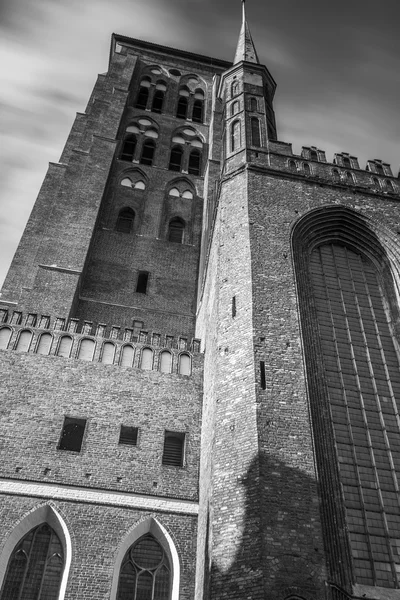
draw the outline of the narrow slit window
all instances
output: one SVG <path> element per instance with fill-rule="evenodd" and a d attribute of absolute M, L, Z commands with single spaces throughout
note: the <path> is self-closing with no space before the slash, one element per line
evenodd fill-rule
<path fill-rule="evenodd" d="M 266 378 L 265 363 L 264 361 L 260 361 L 260 384 L 262 389 L 265 390 L 266 388 Z"/>
<path fill-rule="evenodd" d="M 196 150 L 192 150 L 189 156 L 188 173 L 192 175 L 199 176 L 200 174 L 201 158 L 201 154 L 200 150 L 194 149 Z"/>
<path fill-rule="evenodd" d="M 119 444 L 126 445 L 136 446 L 138 439 L 138 428 L 136 427 L 127 426 L 121 425 L 120 431 Z"/>
<path fill-rule="evenodd" d="M 257 112 L 258 110 L 258 106 L 257 99 L 253 97 L 250 100 L 250 110 L 253 112 Z"/>
<path fill-rule="evenodd" d="M 251 120 L 251 129 L 252 145 L 260 148 L 261 144 L 260 126 L 259 119 L 256 117 L 252 117 Z"/>
<path fill-rule="evenodd" d="M 179 432 L 165 431 L 164 444 L 162 463 L 164 465 L 171 466 L 182 467 L 184 462 L 184 456 L 185 434 Z"/>
<path fill-rule="evenodd" d="M 143 330 L 144 326 L 144 322 L 138 320 L 134 320 L 133 323 L 132 328 L 133 326 L 133 341 L 137 341 L 138 338 L 140 334 L 141 330 Z"/>
<path fill-rule="evenodd" d="M 183 222 L 177 218 L 171 220 L 169 224 L 168 233 L 168 241 L 176 243 L 182 244 L 183 240 L 184 231 L 185 227 Z"/>
<path fill-rule="evenodd" d="M 171 150 L 169 166 L 169 170 L 178 172 L 181 171 L 182 166 L 183 150 L 180 146 L 174 146 Z"/>
<path fill-rule="evenodd" d="M 149 276 L 149 272 L 145 271 L 139 271 L 136 288 L 136 293 L 146 294 L 147 292 L 148 282 Z"/>
<path fill-rule="evenodd" d="M 124 233 L 131 233 L 133 229 L 134 224 L 135 214 L 131 208 L 127 207 L 128 208 L 124 208 L 119 212 L 116 224 L 116 231 Z"/>
<path fill-rule="evenodd" d="M 140 163 L 149 166 L 152 166 L 154 157 L 155 147 L 155 142 L 152 140 L 146 140 L 143 145 Z"/>
<path fill-rule="evenodd" d="M 134 158 L 137 143 L 137 139 L 135 135 L 131 134 L 125 138 L 121 152 L 120 159 L 125 161 L 132 162 Z"/>
<path fill-rule="evenodd" d="M 232 318 L 235 318 L 237 313 L 236 298 L 236 296 L 233 296 L 232 299 Z"/>
<path fill-rule="evenodd" d="M 65 417 L 64 423 L 58 448 L 60 450 L 65 450 L 77 452 L 81 451 L 86 424 L 86 419 L 82 419 L 69 417 Z"/>

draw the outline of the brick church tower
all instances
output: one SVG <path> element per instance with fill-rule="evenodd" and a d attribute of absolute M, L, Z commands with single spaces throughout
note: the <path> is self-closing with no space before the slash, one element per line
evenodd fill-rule
<path fill-rule="evenodd" d="M 246 600 L 395 600 L 400 589 L 400 311 L 399 183 L 386 163 L 373 159 L 361 170 L 356 157 L 343 152 L 328 163 L 323 149 L 306 147 L 296 156 L 290 144 L 278 140 L 273 103 L 276 82 L 259 60 L 247 22 L 243 4 L 243 22 L 233 63 L 113 34 L 108 72 L 99 76 L 85 112 L 78 114 L 58 164 L 52 162 L 0 294 L 0 600 Z"/>

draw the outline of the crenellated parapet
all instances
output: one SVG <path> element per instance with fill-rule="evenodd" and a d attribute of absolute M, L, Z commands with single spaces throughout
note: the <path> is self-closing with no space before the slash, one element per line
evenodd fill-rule
<path fill-rule="evenodd" d="M 252 149 L 248 151 L 248 161 L 253 164 L 265 167 L 272 170 L 285 171 L 293 176 L 312 180 L 316 180 L 320 183 L 356 188 L 360 191 L 400 196 L 400 183 L 399 178 L 394 176 L 390 165 L 379 159 L 369 160 L 364 170 L 360 168 L 358 158 L 345 152 L 335 154 L 332 162 L 327 161 L 325 151 L 313 146 L 304 146 L 300 155 L 294 155 L 291 144 L 269 140 L 267 148 L 261 148 L 256 151 Z"/>
<path fill-rule="evenodd" d="M 28 314 L 2 307 L 0 311 L 0 349 L 73 359 L 145 370 L 157 370 L 163 373 L 174 373 L 180 375 L 191 375 L 195 356 L 200 354 L 200 340 L 196 339 L 189 340 L 185 337 L 176 337 L 171 335 L 119 327 L 114 325 L 98 324 L 95 328 L 91 322 L 29 313 Z"/>

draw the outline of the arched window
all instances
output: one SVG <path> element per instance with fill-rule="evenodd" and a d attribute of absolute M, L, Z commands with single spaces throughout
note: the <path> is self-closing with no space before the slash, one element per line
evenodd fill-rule
<path fill-rule="evenodd" d="M 0 349 L 6 349 L 10 340 L 12 332 L 11 328 L 7 327 L 4 327 L 0 329 Z"/>
<path fill-rule="evenodd" d="M 126 233 L 131 233 L 133 229 L 135 216 L 134 212 L 131 208 L 127 207 L 120 210 L 117 220 L 116 225 L 116 231 Z"/>
<path fill-rule="evenodd" d="M 64 565 L 64 553 L 60 539 L 53 529 L 46 523 L 42 524 L 30 530 L 15 547 L 10 557 L 0 596 L 1 600 L 19 600 L 31 598 L 36 600 L 58 600 Z"/>
<path fill-rule="evenodd" d="M 152 107 L 152 111 L 157 113 L 161 113 L 162 111 L 164 100 L 166 88 L 165 84 L 161 83 L 156 84 L 156 89 L 153 98 Z"/>
<path fill-rule="evenodd" d="M 154 358 L 153 351 L 149 348 L 143 348 L 141 356 L 140 367 L 141 369 L 146 370 L 152 370 L 153 366 L 153 356 Z"/>
<path fill-rule="evenodd" d="M 238 94 L 239 88 L 238 80 L 237 82 L 236 80 L 232 82 L 231 89 L 231 95 L 232 97 Z"/>
<path fill-rule="evenodd" d="M 295 172 L 297 171 L 296 162 L 293 160 L 289 160 L 288 165 L 290 170 Z"/>
<path fill-rule="evenodd" d="M 314 161 L 318 161 L 318 154 L 316 150 L 310 150 L 310 159 Z"/>
<path fill-rule="evenodd" d="M 230 138 L 231 146 L 231 152 L 235 151 L 241 147 L 241 125 L 240 121 L 236 121 L 232 124 L 231 129 L 231 134 Z"/>
<path fill-rule="evenodd" d="M 118 585 L 117 600 L 169 600 L 171 593 L 171 569 L 169 560 L 163 548 L 151 534 L 147 534 L 141 538 L 129 548 L 122 562 Z"/>
<path fill-rule="evenodd" d="M 182 353 L 184 354 L 180 354 L 179 358 L 178 367 L 178 373 L 184 375 L 190 375 L 191 373 L 191 358 L 188 354 Z"/>
<path fill-rule="evenodd" d="M 232 116 L 239 112 L 240 108 L 240 104 L 239 101 L 236 101 L 231 104 L 231 114 Z"/>
<path fill-rule="evenodd" d="M 381 175 L 383 175 L 385 174 L 384 170 L 383 165 L 379 163 L 375 163 L 376 172 Z"/>
<path fill-rule="evenodd" d="M 122 186 L 132 188 L 132 180 L 129 178 L 124 178 L 121 180 L 121 184 Z"/>
<path fill-rule="evenodd" d="M 338 170 L 337 169 L 333 169 L 332 172 L 333 181 L 336 183 L 340 182 L 340 175 Z"/>
<path fill-rule="evenodd" d="M 172 354 L 168 351 L 164 351 L 160 353 L 160 371 L 164 373 L 171 373 L 172 369 Z"/>
<path fill-rule="evenodd" d="M 149 95 L 150 81 L 146 79 L 145 79 L 141 81 L 141 82 L 139 91 L 136 104 L 136 108 L 142 109 L 146 109 L 148 101 Z"/>
<path fill-rule="evenodd" d="M 189 190 L 185 190 L 182 194 L 182 198 L 188 199 L 192 200 L 193 198 L 193 193 Z"/>
<path fill-rule="evenodd" d="M 372 181 L 374 188 L 380 190 L 381 187 L 378 178 L 374 177 L 373 176 Z"/>
<path fill-rule="evenodd" d="M 253 97 L 251 98 L 250 99 L 250 111 L 254 112 L 258 111 L 258 106 L 257 99 Z"/>
<path fill-rule="evenodd" d="M 145 165 L 151 166 L 153 162 L 154 155 L 155 149 L 155 142 L 151 139 L 146 139 L 143 145 L 141 157 L 140 162 Z"/>
<path fill-rule="evenodd" d="M 123 145 L 120 157 L 120 159 L 125 161 L 132 162 L 134 156 L 137 143 L 137 137 L 133 134 L 129 134 L 125 139 Z"/>
<path fill-rule="evenodd" d="M 203 121 L 203 116 L 204 100 L 199 98 L 195 98 L 193 105 L 192 114 L 192 120 L 193 122 L 202 123 Z"/>
<path fill-rule="evenodd" d="M 170 221 L 168 229 L 168 241 L 182 244 L 184 231 L 185 226 L 182 220 L 178 218 L 175 218 Z"/>
<path fill-rule="evenodd" d="M 128 345 L 124 345 L 122 348 L 121 352 L 120 365 L 126 367 L 132 367 L 133 363 L 134 355 L 134 349 L 132 346 Z"/>
<path fill-rule="evenodd" d="M 184 90 L 183 89 L 180 93 L 179 99 L 178 101 L 176 117 L 181 119 L 185 119 L 187 118 L 188 106 L 188 95 L 183 95 Z"/>
<path fill-rule="evenodd" d="M 394 190 L 393 183 L 389 180 L 385 180 L 385 190 L 388 192 L 394 192 Z"/>
<path fill-rule="evenodd" d="M 311 175 L 311 171 L 310 166 L 308 163 L 304 163 L 303 166 L 303 170 L 305 175 Z"/>
<path fill-rule="evenodd" d="M 37 354 L 43 355 L 47 355 L 49 354 L 53 338 L 51 334 L 49 333 L 43 333 L 40 337 L 38 345 L 36 350 Z"/>
<path fill-rule="evenodd" d="M 92 361 L 95 347 L 95 343 L 94 341 L 90 339 L 85 338 L 83 339 L 82 339 L 80 344 L 77 358 L 83 360 L 88 361 Z"/>
<path fill-rule="evenodd" d="M 351 168 L 351 162 L 349 158 L 350 157 L 343 156 L 342 158 L 343 166 L 347 168 Z"/>
<path fill-rule="evenodd" d="M 201 154 L 200 150 L 196 149 L 195 149 L 190 152 L 188 166 L 188 173 L 192 175 L 199 176 L 200 176 L 201 160 Z"/>
<path fill-rule="evenodd" d="M 181 146 L 174 146 L 171 150 L 169 166 L 169 170 L 176 171 L 180 171 L 182 167 L 183 149 Z"/>
<path fill-rule="evenodd" d="M 347 183 L 352 184 L 354 183 L 353 177 L 351 173 L 348 170 L 346 173 L 346 179 Z"/>
<path fill-rule="evenodd" d="M 71 337 L 69 336 L 62 336 L 59 341 L 57 352 L 56 351 L 57 356 L 68 358 L 70 357 L 72 346 L 73 341 Z"/>
<path fill-rule="evenodd" d="M 24 352 L 28 352 L 29 350 L 32 339 L 33 333 L 29 330 L 24 330 L 20 332 L 17 343 L 15 349 L 18 351 Z"/>
<path fill-rule="evenodd" d="M 252 117 L 251 120 L 251 131 L 252 145 L 258 147 L 262 146 L 261 145 L 260 126 L 259 119 L 256 117 Z"/>
<path fill-rule="evenodd" d="M 145 190 L 146 186 L 145 182 L 142 180 L 140 180 L 136 182 L 133 187 L 137 190 Z"/>
<path fill-rule="evenodd" d="M 116 350 L 115 345 L 111 342 L 105 342 L 103 345 L 101 357 L 101 362 L 105 364 L 112 364 L 114 363 L 115 351 Z"/>

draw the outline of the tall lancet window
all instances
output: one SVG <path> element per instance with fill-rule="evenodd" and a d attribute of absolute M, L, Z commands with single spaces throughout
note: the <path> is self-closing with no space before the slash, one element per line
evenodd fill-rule
<path fill-rule="evenodd" d="M 297 244 L 296 232 L 294 239 L 307 368 L 309 372 L 309 389 L 317 458 L 326 521 L 336 521 L 335 531 L 329 540 L 332 556 L 337 556 L 330 575 L 337 585 L 344 585 L 338 576 L 346 563 L 353 571 L 352 578 L 360 584 L 390 588 L 400 588 L 400 555 L 398 551 L 400 535 L 400 504 L 398 492 L 400 480 L 400 362 L 392 324 L 398 321 L 399 315 L 389 261 L 376 235 L 364 225 L 357 215 L 343 209 L 324 207 L 323 211 L 315 211 L 314 221 L 303 219 L 302 229 L 305 243 Z M 338 531 L 345 531 L 352 556 L 351 567 L 346 559 L 347 551 Z"/>
<path fill-rule="evenodd" d="M 0 594 L 1 600 L 57 600 L 64 566 L 64 559 L 62 546 L 59 538 L 52 528 L 48 524 L 43 523 L 29 532 L 15 547 L 9 560 L 5 577 Z"/>
<path fill-rule="evenodd" d="M 251 120 L 251 137 L 252 145 L 258 147 L 262 146 L 261 145 L 260 124 L 258 117 L 252 117 Z"/>
<path fill-rule="evenodd" d="M 120 573 L 118 587 L 117 600 L 169 600 L 171 593 L 171 569 L 169 560 L 164 550 L 157 540 L 150 534 L 146 534 L 129 548 L 123 560 Z"/>
<path fill-rule="evenodd" d="M 239 120 L 236 120 L 231 126 L 230 144 L 230 148 L 231 152 L 233 152 L 237 150 L 241 147 L 241 124 Z"/>

